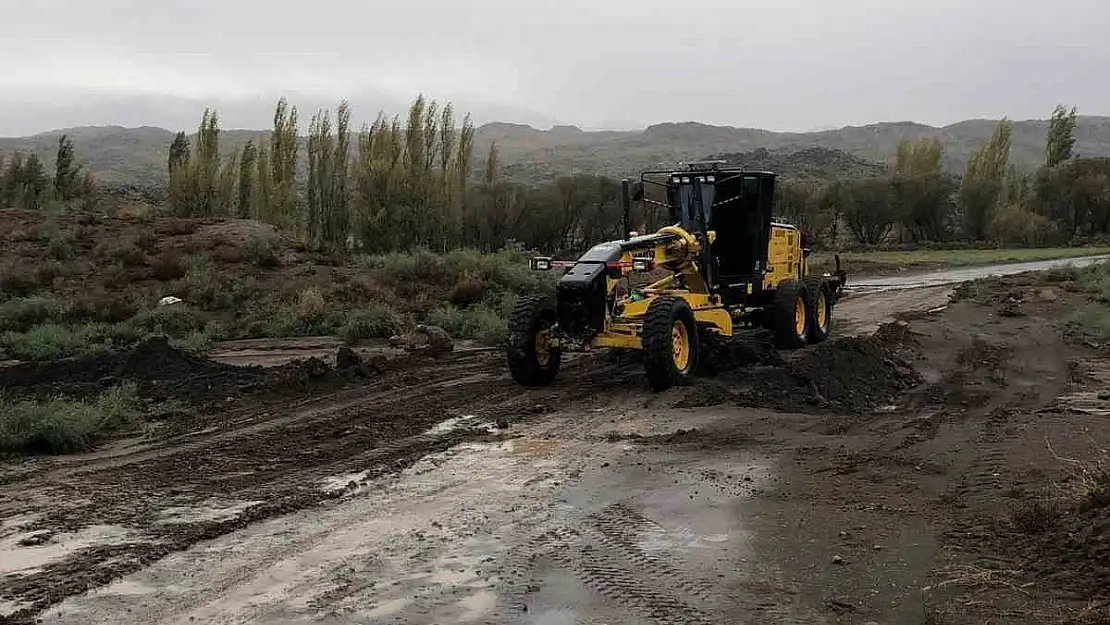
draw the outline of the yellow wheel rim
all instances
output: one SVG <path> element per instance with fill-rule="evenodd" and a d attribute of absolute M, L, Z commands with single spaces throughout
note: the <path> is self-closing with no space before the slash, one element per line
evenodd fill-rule
<path fill-rule="evenodd" d="M 828 322 L 827 313 L 828 315 L 826 294 L 823 290 L 819 290 L 817 296 L 817 303 L 816 307 L 817 313 L 817 322 L 822 331 L 826 330 Z"/>
<path fill-rule="evenodd" d="M 550 332 L 547 328 L 536 333 L 535 342 L 535 351 L 537 363 L 542 367 L 547 367 L 551 359 L 550 340 Z"/>
<path fill-rule="evenodd" d="M 795 302 L 795 328 L 797 336 L 802 336 L 805 334 L 806 326 L 806 314 L 804 300 L 799 294 Z"/>
<path fill-rule="evenodd" d="M 681 371 L 686 369 L 690 361 L 690 349 L 689 336 L 685 324 L 680 321 L 676 320 L 672 329 L 672 349 L 675 366 Z"/>

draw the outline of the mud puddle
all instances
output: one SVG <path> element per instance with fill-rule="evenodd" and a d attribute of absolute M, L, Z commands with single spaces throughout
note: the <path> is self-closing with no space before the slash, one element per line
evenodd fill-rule
<path fill-rule="evenodd" d="M 74 623 L 105 619 L 122 624 L 164 622 L 226 623 L 231 622 L 284 623 L 313 622 L 323 617 L 349 623 L 398 619 L 402 622 L 508 622 L 524 608 L 535 622 L 615 614 L 614 623 L 636 623 L 659 606 L 676 614 L 699 614 L 706 609 L 695 597 L 730 602 L 717 574 L 751 558 L 745 547 L 749 532 L 730 514 L 737 497 L 750 497 L 767 483 L 770 470 L 766 460 L 739 449 L 713 458 L 606 442 L 600 434 L 611 426 L 605 415 L 586 421 L 563 413 L 538 426 L 521 426 L 513 439 L 460 445 L 429 455 L 396 475 L 379 478 L 332 504 L 263 521 L 197 548 L 188 549 L 41 614 L 44 623 Z M 719 423 L 727 417 L 714 413 L 697 417 L 698 425 Z M 549 441 L 543 451 L 529 440 Z M 641 591 L 620 590 L 647 584 Z M 704 569 L 707 559 L 719 562 Z"/>

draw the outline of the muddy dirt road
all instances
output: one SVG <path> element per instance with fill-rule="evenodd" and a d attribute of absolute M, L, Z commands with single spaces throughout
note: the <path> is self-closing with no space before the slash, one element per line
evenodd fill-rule
<path fill-rule="evenodd" d="M 533 623 L 1045 623 L 1097 613 L 1110 597 L 1110 508 L 1090 496 L 1095 472 L 1075 473 L 1109 443 L 1102 389 L 1110 385 L 1110 364 L 1098 349 L 1069 340 L 1061 319 L 1085 298 L 1062 285 L 1017 276 L 949 302 L 951 286 L 850 295 L 836 310 L 841 334 L 880 334 L 833 342 L 783 361 L 764 351 L 691 387 L 655 394 L 646 391 L 639 367 L 599 358 L 575 358 L 549 390 L 523 391 L 508 380 L 498 352 L 471 350 L 434 360 L 401 360 L 367 377 L 312 368 L 221 386 L 214 371 L 193 415 L 83 456 L 16 461 L 0 470 L 0 622 L 21 623 Z M 1013 300 L 1020 314 L 999 314 L 999 303 Z M 908 324 L 881 325 L 909 310 Z"/>

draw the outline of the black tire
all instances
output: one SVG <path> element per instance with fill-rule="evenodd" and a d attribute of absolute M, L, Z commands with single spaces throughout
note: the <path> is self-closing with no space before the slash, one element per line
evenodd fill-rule
<path fill-rule="evenodd" d="M 561 351 L 558 347 L 550 348 L 544 357 L 542 350 L 537 350 L 536 336 L 557 323 L 556 305 L 551 297 L 531 296 L 520 299 L 511 313 L 508 326 L 507 353 L 508 366 L 512 377 L 517 383 L 527 387 L 536 388 L 550 385 L 557 375 L 561 362 Z"/>
<path fill-rule="evenodd" d="M 811 308 L 812 315 L 809 321 L 809 327 L 807 336 L 809 344 L 817 344 L 825 341 L 831 333 L 832 315 L 834 304 L 834 298 L 829 287 L 819 278 L 810 278 L 805 281 L 811 297 Z"/>
<path fill-rule="evenodd" d="M 802 348 L 806 346 L 812 312 L 813 304 L 811 295 L 804 282 L 790 279 L 780 282 L 775 291 L 773 310 L 774 325 L 773 332 L 773 342 L 776 348 L 786 350 Z M 803 311 L 802 316 L 804 328 L 799 331 L 797 327 L 799 304 Z"/>
<path fill-rule="evenodd" d="M 662 391 L 674 386 L 681 386 L 691 384 L 698 363 L 699 347 L 698 331 L 692 310 L 683 298 L 672 296 L 663 296 L 652 301 L 645 314 L 642 336 L 643 358 L 649 384 L 653 391 Z M 676 352 L 676 343 L 679 339 L 685 343 L 680 352 Z"/>

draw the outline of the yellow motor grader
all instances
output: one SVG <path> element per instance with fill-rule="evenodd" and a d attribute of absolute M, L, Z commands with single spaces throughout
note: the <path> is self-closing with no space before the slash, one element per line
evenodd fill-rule
<path fill-rule="evenodd" d="M 833 308 L 847 279 L 837 256 L 835 273 L 809 274 L 807 237 L 797 226 L 771 217 L 776 177 L 775 173 L 725 168 L 720 160 L 691 163 L 675 170 L 642 172 L 639 182 L 622 181 L 625 238 L 596 245 L 575 261 L 556 261 L 549 257 L 531 258 L 531 269 L 545 271 L 563 268 L 554 296 L 528 296 L 519 300 L 510 316 L 507 350 L 508 367 L 515 382 L 528 387 L 548 386 L 557 375 L 563 352 L 610 348 L 640 351 L 650 387 L 656 391 L 691 383 L 703 347 L 715 339 L 729 339 L 742 328 L 770 329 L 776 348 L 794 349 L 826 340 L 830 333 Z M 651 234 L 630 233 L 630 207 L 637 200 L 665 208 L 671 224 Z M 654 202 L 644 196 L 650 183 L 663 188 L 666 202 Z M 631 278 L 650 273 L 663 276 L 650 284 L 634 288 Z"/>

